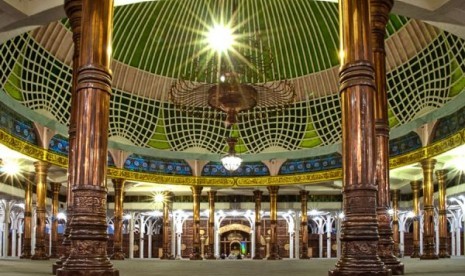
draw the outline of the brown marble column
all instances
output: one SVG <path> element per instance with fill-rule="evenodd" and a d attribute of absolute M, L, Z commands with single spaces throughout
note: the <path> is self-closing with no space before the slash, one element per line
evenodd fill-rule
<path fill-rule="evenodd" d="M 37 216 L 36 231 L 36 237 L 35 252 L 31 259 L 34 260 L 48 260 L 49 258 L 46 250 L 45 241 L 46 215 L 46 204 L 47 182 L 47 177 L 48 169 L 50 165 L 46 162 L 42 161 L 38 161 L 34 163 L 35 171 L 36 194 L 37 198 L 36 203 L 36 212 Z"/>
<path fill-rule="evenodd" d="M 200 200 L 201 192 L 203 187 L 199 186 L 191 186 L 191 190 L 193 195 L 193 251 L 192 255 L 191 260 L 202 260 L 201 254 L 200 225 Z"/>
<path fill-rule="evenodd" d="M 373 57 L 370 36 L 370 0 L 341 0 L 339 3 L 341 39 L 341 66 L 339 75 L 342 115 L 343 194 L 343 209 L 346 219 L 342 222 L 341 237 L 342 254 L 334 270 L 329 271 L 329 275 L 390 275 L 391 271 L 380 261 L 378 254 L 378 248 L 377 191 L 375 180 L 376 161 L 375 156 L 376 143 L 375 136 L 374 104 L 375 90 L 375 74 L 372 62 Z"/>
<path fill-rule="evenodd" d="M 267 188 L 269 192 L 270 202 L 270 232 L 271 230 L 270 237 L 270 253 L 268 258 L 266 259 L 271 260 L 280 260 L 278 249 L 277 230 L 277 195 L 279 190 L 279 186 L 268 186 Z"/>
<path fill-rule="evenodd" d="M 423 189 L 424 223 L 424 242 L 423 253 L 420 257 L 421 260 L 426 260 L 437 259 L 439 258 L 435 250 L 435 241 L 434 218 L 434 213 L 433 196 L 434 190 L 433 177 L 434 167 L 436 163 L 436 159 L 424 159 L 421 163 L 423 170 L 424 181 L 423 182 Z"/>
<path fill-rule="evenodd" d="M 419 243 L 420 231 L 420 225 L 419 216 L 420 212 L 419 207 L 419 193 L 421 185 L 421 181 L 413 181 L 409 184 L 411 184 L 411 188 L 413 195 L 413 212 L 415 217 L 413 221 L 413 233 L 412 237 L 413 241 L 413 249 L 412 253 L 411 258 L 418 258 L 420 257 L 420 253 L 419 249 L 420 249 Z"/>
<path fill-rule="evenodd" d="M 302 190 L 300 191 L 301 203 L 301 221 L 300 225 L 301 239 L 301 252 L 300 259 L 309 259 L 308 252 L 308 212 L 307 204 L 309 191 Z"/>
<path fill-rule="evenodd" d="M 259 190 L 253 190 L 255 205 L 255 253 L 253 259 L 255 260 L 259 260 L 263 259 L 263 255 L 262 257 L 260 251 L 261 245 L 261 230 L 262 226 L 261 215 L 261 204 L 262 196 L 263 192 Z"/>
<path fill-rule="evenodd" d="M 447 222 L 446 198 L 446 188 L 447 170 L 437 170 L 436 175 L 438 183 L 438 190 L 439 212 L 438 210 L 439 218 L 439 238 L 440 242 L 439 247 L 439 258 L 450 258 L 449 251 L 448 241 Z"/>
<path fill-rule="evenodd" d="M 25 183 L 24 181 L 25 189 L 25 200 L 24 223 L 24 229 L 22 249 L 22 253 L 20 257 L 22 259 L 29 259 L 32 257 L 31 250 L 32 252 L 31 243 L 31 233 L 32 227 L 31 229 L 32 211 L 33 210 L 32 203 L 32 184 L 35 177 L 35 173 L 28 173 L 25 177 Z"/>
<path fill-rule="evenodd" d="M 404 266 L 397 258 L 394 254 L 394 242 L 392 238 L 393 234 L 391 226 L 391 217 L 388 213 L 390 206 L 389 158 L 389 131 L 388 110 L 386 76 L 386 56 L 384 39 L 386 34 L 386 27 L 393 4 L 393 0 L 370 0 L 371 26 L 371 35 L 375 73 L 376 93 L 374 98 L 375 102 L 375 112 L 376 156 L 376 162 L 375 183 L 378 187 L 377 200 L 377 212 L 379 237 L 378 248 L 378 255 L 387 268 L 391 270 L 393 275 L 404 275 Z"/>
<path fill-rule="evenodd" d="M 115 195 L 114 219 L 113 251 L 114 252 L 111 258 L 113 260 L 124 260 L 125 258 L 122 246 L 123 242 L 123 234 L 122 230 L 123 222 L 124 189 L 125 179 L 120 178 L 116 178 L 111 180 L 113 181 Z"/>
<path fill-rule="evenodd" d="M 82 0 L 65 0 L 64 7 L 66 14 L 69 19 L 70 24 L 73 35 L 73 41 L 74 45 L 73 52 L 72 75 L 71 97 L 70 110 L 70 117 L 68 133 L 69 148 L 68 161 L 67 199 L 67 208 L 66 212 L 67 216 L 66 228 L 63 234 L 62 252 L 63 252 L 59 259 L 53 266 L 52 270 L 55 275 L 57 269 L 62 267 L 63 262 L 69 257 L 71 245 L 71 241 L 69 237 L 71 229 L 71 223 L 73 216 L 73 200 L 72 189 L 74 185 L 75 171 L 75 166 L 76 136 L 77 105 L 78 105 L 76 94 L 77 78 L 79 66 L 80 52 L 81 21 L 82 15 Z"/>
<path fill-rule="evenodd" d="M 172 208 L 172 203 L 173 193 L 169 192 L 164 192 L 163 211 L 163 254 L 160 258 L 160 259 L 167 260 L 173 260 L 174 258 L 171 253 L 170 250 L 170 242 L 169 235 L 171 227 L 171 223 L 169 215 L 169 212 Z"/>
<path fill-rule="evenodd" d="M 207 259 L 214 260 L 216 259 L 214 255 L 214 241 L 215 213 L 215 197 L 217 192 L 212 190 L 211 189 L 208 193 L 209 207 L 209 217 L 208 232 L 208 236 Z"/>
<path fill-rule="evenodd" d="M 107 255 L 106 212 L 106 172 L 108 136 L 109 109 L 111 90 L 111 74 L 110 70 L 112 25 L 113 19 L 113 0 L 82 0 L 82 27 L 78 80 L 76 90 L 77 110 L 76 133 L 75 160 L 74 158 L 75 177 L 72 189 L 73 199 L 73 215 L 71 226 L 70 238 L 72 243 L 69 257 L 63 264 L 62 268 L 57 270 L 57 275 L 61 276 L 80 275 L 119 275 L 118 271 L 114 269 Z"/>
<path fill-rule="evenodd" d="M 392 218 L 392 222 L 393 238 L 394 244 L 393 251 L 394 255 L 399 257 L 400 255 L 400 249 L 399 245 L 400 241 L 399 231 L 398 210 L 400 195 L 400 190 L 397 189 L 392 191 L 392 207 L 393 211 Z"/>
<path fill-rule="evenodd" d="M 50 258 L 58 258 L 58 225 L 58 220 L 57 215 L 58 217 L 59 201 L 59 194 L 61 187 L 61 183 L 51 182 L 50 184 L 53 195 L 52 202 L 52 225 L 51 229 L 52 241 L 52 245 Z"/>

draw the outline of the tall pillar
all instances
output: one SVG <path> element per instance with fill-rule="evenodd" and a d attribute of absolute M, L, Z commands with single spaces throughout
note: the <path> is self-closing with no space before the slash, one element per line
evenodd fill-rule
<path fill-rule="evenodd" d="M 59 199 L 59 194 L 61 187 L 61 183 L 51 182 L 50 184 L 53 195 L 52 202 L 52 226 L 51 231 L 52 241 L 52 245 L 50 258 L 58 258 L 58 225 L 58 220 L 57 215 L 58 217 Z"/>
<path fill-rule="evenodd" d="M 447 174 L 446 176 L 447 171 L 443 170 L 437 170 L 436 175 L 438 183 L 438 189 L 439 197 L 438 195 L 439 207 L 439 240 L 440 238 L 439 245 L 439 258 L 450 258 L 449 251 L 448 239 L 447 228 L 447 221 L 446 198 L 446 184 Z"/>
<path fill-rule="evenodd" d="M 270 202 L 270 253 L 268 258 L 266 259 L 271 260 L 280 260 L 278 249 L 277 230 L 277 196 L 279 188 L 279 186 L 268 186 L 267 188 L 269 192 Z"/>
<path fill-rule="evenodd" d="M 411 258 L 419 258 L 420 256 L 420 248 L 419 244 L 420 236 L 420 223 L 419 216 L 420 212 L 419 207 L 419 193 L 421 182 L 421 181 L 416 180 L 418 181 L 413 181 L 409 184 L 411 184 L 411 188 L 413 195 L 413 211 L 415 218 L 414 216 L 413 225 L 413 233 L 412 237 L 413 241 L 413 249 L 412 253 Z"/>
<path fill-rule="evenodd" d="M 23 259 L 29 259 L 32 257 L 31 250 L 32 250 L 31 245 L 32 213 L 32 184 L 34 180 L 35 176 L 33 173 L 27 173 L 25 180 L 25 200 L 24 223 L 24 239 L 22 247 L 22 252 L 20 258 Z"/>
<path fill-rule="evenodd" d="M 135 226 L 135 213 L 133 212 L 131 212 L 130 217 L 128 222 L 129 238 L 129 259 L 134 259 L 134 238 L 135 232 L 134 234 Z"/>
<path fill-rule="evenodd" d="M 343 210 L 346 218 L 342 223 L 342 255 L 334 270 L 330 271 L 328 275 L 390 275 L 391 271 L 380 261 L 377 251 L 378 247 L 377 194 L 375 179 L 376 160 L 375 155 L 375 123 L 374 118 L 375 74 L 372 62 L 373 57 L 370 36 L 370 0 L 343 0 L 339 1 L 341 40 L 341 66 L 339 76 L 342 113 L 342 144 L 343 166 Z"/>
<path fill-rule="evenodd" d="M 67 220 L 65 230 L 63 234 L 62 250 L 62 254 L 59 259 L 53 266 L 53 274 L 56 274 L 56 270 L 62 267 L 63 264 L 69 256 L 71 247 L 71 241 L 69 237 L 71 229 L 71 224 L 73 211 L 73 202 L 72 189 L 74 185 L 75 171 L 74 163 L 75 165 L 76 137 L 77 103 L 76 91 L 78 70 L 79 69 L 81 25 L 82 11 L 82 0 L 65 0 L 64 6 L 66 14 L 69 19 L 73 36 L 74 47 L 73 52 L 72 75 L 71 97 L 70 112 L 70 116 L 68 134 L 69 147 L 68 162 L 67 196 L 67 208 L 66 212 L 67 216 Z"/>
<path fill-rule="evenodd" d="M 208 236 L 207 258 L 208 259 L 214 260 L 216 259 L 214 253 L 214 240 L 215 220 L 215 197 L 217 192 L 212 190 L 211 190 L 208 192 L 209 208 L 209 215 Z"/>
<path fill-rule="evenodd" d="M 170 192 L 165 192 L 164 194 L 163 209 L 163 255 L 159 258 L 165 260 L 174 259 L 170 251 L 170 242 L 169 235 L 171 228 L 171 222 L 169 216 L 170 207 L 172 206 L 172 200 L 173 194 Z"/>
<path fill-rule="evenodd" d="M 301 203 L 301 222 L 300 222 L 302 242 L 301 240 L 301 252 L 300 259 L 309 259 L 308 252 L 308 214 L 307 209 L 308 211 L 307 204 L 309 191 L 302 190 L 300 191 Z"/>
<path fill-rule="evenodd" d="M 394 241 L 393 252 L 394 255 L 399 257 L 400 255 L 399 245 L 400 241 L 399 232 L 399 226 L 398 213 L 399 209 L 398 207 L 400 195 L 400 191 L 401 190 L 397 189 L 392 191 L 392 210 L 393 208 L 392 221 L 393 241 Z"/>
<path fill-rule="evenodd" d="M 424 248 L 423 253 L 419 258 L 423 260 L 438 259 L 438 255 L 436 254 L 435 245 L 434 218 L 434 214 L 433 195 L 434 191 L 433 176 L 434 167 L 436 163 L 436 160 L 431 158 L 420 161 L 423 169 L 424 182 L 423 180 L 423 189 L 424 223 Z"/>
<path fill-rule="evenodd" d="M 255 238 L 255 253 L 253 259 L 255 260 L 259 260 L 263 259 L 263 255 L 262 257 L 260 252 L 261 244 L 261 227 L 262 223 L 261 218 L 261 204 L 262 196 L 263 192 L 259 190 L 253 190 L 255 205 L 255 234 L 254 232 Z"/>
<path fill-rule="evenodd" d="M 115 196 L 114 219 L 114 224 L 113 247 L 113 254 L 111 257 L 112 260 L 124 260 L 125 258 L 122 246 L 123 242 L 123 235 L 122 231 L 123 221 L 123 213 L 124 207 L 123 209 L 124 199 L 124 189 L 125 179 L 119 178 L 112 179 L 114 187 Z"/>
<path fill-rule="evenodd" d="M 391 270 L 393 275 L 404 275 L 404 265 L 398 260 L 394 254 L 394 243 L 392 238 L 393 234 L 391 226 L 391 218 L 388 212 L 390 205 L 389 159 L 389 131 L 388 110 L 386 76 L 386 55 L 384 38 L 386 34 L 386 27 L 393 4 L 393 0 L 371 0 L 370 3 L 372 42 L 373 57 L 375 72 L 376 93 L 374 98 L 375 100 L 375 114 L 376 154 L 376 162 L 375 183 L 378 187 L 377 200 L 377 211 L 379 239 L 378 246 L 378 255 L 387 268 Z"/>
<path fill-rule="evenodd" d="M 46 162 L 42 161 L 38 161 L 34 163 L 35 169 L 36 197 L 37 195 L 36 210 L 37 215 L 36 234 L 35 254 L 30 258 L 33 260 L 48 260 L 49 256 L 47 254 L 45 242 L 46 215 L 46 206 L 47 178 L 48 169 L 50 165 Z"/>
<path fill-rule="evenodd" d="M 139 258 L 142 259 L 144 258 L 144 248 L 145 240 L 144 236 L 145 232 L 145 223 L 146 221 L 144 215 L 140 214 L 139 217 Z"/>
<path fill-rule="evenodd" d="M 70 226 L 71 249 L 68 259 L 63 263 L 63 267 L 56 272 L 60 276 L 77 275 L 119 275 L 118 271 L 114 269 L 107 255 L 106 196 L 106 172 L 108 137 L 109 108 L 111 91 L 111 74 L 110 70 L 112 25 L 113 17 L 113 0 L 82 0 L 82 32 L 80 50 L 78 78 L 75 92 L 77 105 L 76 136 L 74 158 L 74 165 L 75 173 L 72 190 L 73 202 L 73 216 Z"/>
<path fill-rule="evenodd" d="M 200 252 L 201 241 L 200 238 L 200 200 L 201 192 L 203 187 L 199 186 L 191 186 L 191 190 L 193 195 L 193 251 L 192 255 L 191 260 L 202 260 L 202 258 Z"/>

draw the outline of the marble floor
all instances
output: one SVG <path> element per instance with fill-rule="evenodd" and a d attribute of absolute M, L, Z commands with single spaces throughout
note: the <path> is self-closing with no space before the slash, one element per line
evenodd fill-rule
<path fill-rule="evenodd" d="M 289 276 L 328 275 L 327 270 L 334 268 L 337 259 L 329 259 L 293 260 L 269 261 L 239 260 L 196 261 L 182 260 L 171 261 L 155 259 L 132 259 L 134 260 L 113 261 L 114 266 L 119 270 L 121 276 L 146 275 L 156 276 L 159 275 L 172 275 L 207 276 L 211 275 L 220 276 L 240 275 L 241 276 L 259 276 L 263 275 L 272 276 Z M 465 257 L 454 257 L 450 259 L 432 260 L 423 260 L 406 258 L 400 259 L 405 265 L 405 275 L 450 276 L 465 276 Z M 52 265 L 56 260 L 42 261 L 21 260 L 12 258 L 8 259 L 0 259 L 0 275 L 10 276 L 27 275 L 52 275 Z"/>

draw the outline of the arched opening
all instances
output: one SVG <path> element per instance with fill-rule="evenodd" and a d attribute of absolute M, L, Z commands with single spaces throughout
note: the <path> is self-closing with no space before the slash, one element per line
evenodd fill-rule
<path fill-rule="evenodd" d="M 220 241 L 220 255 L 222 258 L 239 259 L 245 256 L 250 256 L 251 250 L 251 230 L 248 226 L 240 224 L 231 224 L 223 226 L 219 229 Z"/>

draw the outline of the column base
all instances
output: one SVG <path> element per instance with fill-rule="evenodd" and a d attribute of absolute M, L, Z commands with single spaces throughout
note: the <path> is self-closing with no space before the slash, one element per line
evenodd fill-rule
<path fill-rule="evenodd" d="M 124 260 L 125 258 L 124 253 L 122 252 L 116 252 L 109 258 L 112 260 Z"/>
<path fill-rule="evenodd" d="M 380 259 L 384 264 L 386 268 L 391 270 L 392 271 L 392 275 L 404 275 L 404 264 L 399 261 L 393 254 L 388 254 L 381 256 L 380 254 Z M 381 251 L 381 252 L 386 253 L 386 252 Z"/>
<path fill-rule="evenodd" d="M 420 258 L 419 252 L 415 251 L 414 251 L 410 257 L 413 258 Z"/>
<path fill-rule="evenodd" d="M 32 255 L 30 254 L 24 254 L 20 256 L 20 259 L 31 259 Z"/>
<path fill-rule="evenodd" d="M 31 260 L 48 260 L 50 259 L 49 256 L 48 256 L 45 254 L 34 254 L 31 258 Z"/>
<path fill-rule="evenodd" d="M 57 270 L 62 268 L 63 267 L 62 263 L 58 263 L 58 262 L 52 265 L 52 274 L 55 275 L 57 274 Z"/>
<path fill-rule="evenodd" d="M 190 256 L 190 260 L 203 260 L 203 259 L 200 255 L 194 254 L 191 258 Z"/>
<path fill-rule="evenodd" d="M 361 271 L 353 270 L 355 271 L 341 270 L 336 268 L 335 270 L 332 270 L 328 272 L 328 276 L 391 276 L 392 274 L 390 268 L 385 271 Z"/>
<path fill-rule="evenodd" d="M 440 252 L 439 254 L 439 258 L 451 258 L 451 256 L 446 252 Z"/>
<path fill-rule="evenodd" d="M 119 276 L 119 270 L 114 269 L 110 270 L 66 270 L 61 269 L 57 270 L 57 276 Z"/>
<path fill-rule="evenodd" d="M 390 269 L 393 276 L 394 275 L 404 275 L 404 264 L 399 262 L 400 263 L 394 264 L 385 264 L 386 268 Z"/>
<path fill-rule="evenodd" d="M 434 254 L 424 254 L 420 256 L 420 260 L 437 260 L 439 259 L 438 255 Z"/>

